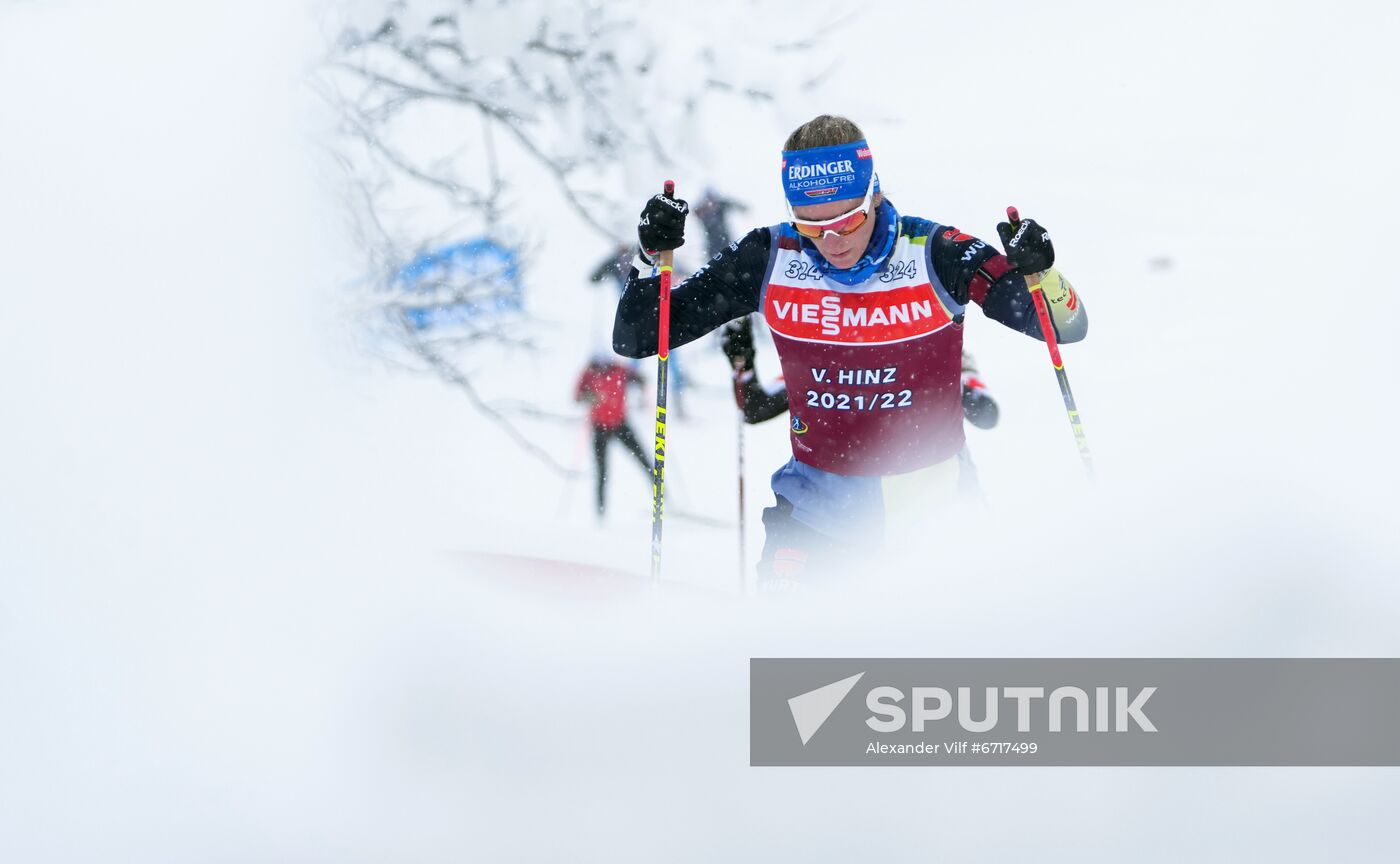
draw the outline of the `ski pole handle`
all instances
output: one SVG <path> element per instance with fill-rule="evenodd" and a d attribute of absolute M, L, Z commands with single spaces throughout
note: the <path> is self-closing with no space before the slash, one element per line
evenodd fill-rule
<path fill-rule="evenodd" d="M 664 250 L 659 253 L 660 271 L 660 298 L 658 336 L 658 357 L 662 360 L 667 360 L 669 353 L 669 326 L 670 294 L 674 254 L 674 250 Z M 674 197 L 675 186 L 674 181 L 666 180 L 663 187 L 664 194 L 668 197 Z"/>

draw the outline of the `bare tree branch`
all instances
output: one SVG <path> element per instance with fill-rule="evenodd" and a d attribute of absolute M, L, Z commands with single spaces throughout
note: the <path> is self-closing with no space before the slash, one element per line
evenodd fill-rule
<path fill-rule="evenodd" d="M 470 362 L 510 352 L 538 350 L 530 326 L 539 320 L 500 309 L 520 299 L 495 278 L 444 256 L 441 275 L 425 253 L 460 237 L 479 235 L 507 248 L 517 262 L 529 261 L 529 252 L 514 238 L 526 233 L 513 224 L 506 191 L 523 190 L 578 219 L 611 244 L 619 243 L 629 180 L 693 166 L 685 160 L 699 151 L 675 128 L 727 99 L 776 106 L 785 93 L 747 62 L 739 75 L 711 49 L 666 33 L 669 53 L 659 53 L 659 20 L 628 4 L 588 3 L 566 11 L 545 0 L 511 0 L 511 21 L 503 26 L 498 5 L 445 0 L 384 0 L 380 15 L 361 28 L 343 30 L 322 67 L 334 82 L 328 99 L 340 115 L 349 150 L 339 158 L 352 182 L 350 200 L 366 252 L 375 324 L 419 371 L 428 371 L 451 384 L 517 445 L 561 475 L 576 475 L 517 428 L 512 418 L 564 420 L 532 405 L 483 399 Z M 778 47 L 789 66 L 841 23 L 840 19 L 816 34 Z M 770 58 L 775 48 L 754 33 L 736 32 L 736 39 L 754 44 L 726 46 L 755 58 Z M 428 226 L 406 227 L 423 212 L 421 188 L 449 210 Z M 469 132 L 444 142 L 420 134 L 422 118 Z M 829 65 L 811 80 L 831 74 Z M 408 267 L 421 259 L 428 269 Z"/>

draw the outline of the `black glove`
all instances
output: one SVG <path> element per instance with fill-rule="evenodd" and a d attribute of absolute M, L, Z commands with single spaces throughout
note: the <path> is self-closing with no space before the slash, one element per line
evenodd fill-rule
<path fill-rule="evenodd" d="M 689 210 L 688 202 L 660 193 L 650 199 L 642 212 L 638 226 L 639 245 L 645 254 L 652 256 L 661 251 L 671 250 L 683 246 L 685 217 Z"/>
<path fill-rule="evenodd" d="M 963 384 L 962 403 L 965 417 L 970 424 L 981 429 L 991 429 L 997 424 L 999 417 L 999 407 L 993 398 L 980 386 L 973 386 L 967 382 Z"/>
<path fill-rule="evenodd" d="M 1018 272 L 1022 274 L 1038 273 L 1050 269 L 1054 262 L 1054 252 L 1048 232 L 1034 220 L 1027 219 L 1018 221 L 998 223 L 997 230 L 1008 259 Z"/>
<path fill-rule="evenodd" d="M 734 371 L 743 372 L 753 369 L 755 358 L 755 351 L 752 332 L 752 323 L 750 317 L 746 316 L 729 322 L 721 328 L 721 349 L 729 360 Z"/>

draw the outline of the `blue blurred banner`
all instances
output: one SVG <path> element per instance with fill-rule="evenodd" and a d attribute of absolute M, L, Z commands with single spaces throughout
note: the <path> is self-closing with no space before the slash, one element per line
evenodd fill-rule
<path fill-rule="evenodd" d="M 469 323 L 476 319 L 506 311 L 520 311 L 524 305 L 518 250 L 483 237 L 452 245 L 426 251 L 398 271 L 392 284 L 392 290 L 400 296 L 404 313 L 411 325 L 420 331 Z"/>

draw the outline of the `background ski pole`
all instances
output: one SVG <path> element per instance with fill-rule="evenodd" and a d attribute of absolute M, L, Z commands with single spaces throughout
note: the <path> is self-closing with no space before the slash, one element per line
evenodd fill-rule
<path fill-rule="evenodd" d="M 674 250 L 660 251 L 660 285 L 659 298 L 657 391 L 653 475 L 651 578 L 654 583 L 660 580 L 664 495 L 664 481 L 666 430 L 667 384 L 669 339 L 670 296 Z M 674 197 L 674 181 L 666 180 L 662 189 L 668 197 Z"/>
<path fill-rule="evenodd" d="M 1040 274 L 1025 274 L 1029 291 L 1035 305 L 1043 337 L 1049 352 L 1080 456 L 1089 476 L 1093 477 L 1093 466 L 1082 424 L 1058 347 L 1053 324 L 1040 282 Z M 1014 227 L 1020 224 L 1019 213 L 1015 207 L 1007 207 L 1008 222 Z"/>

